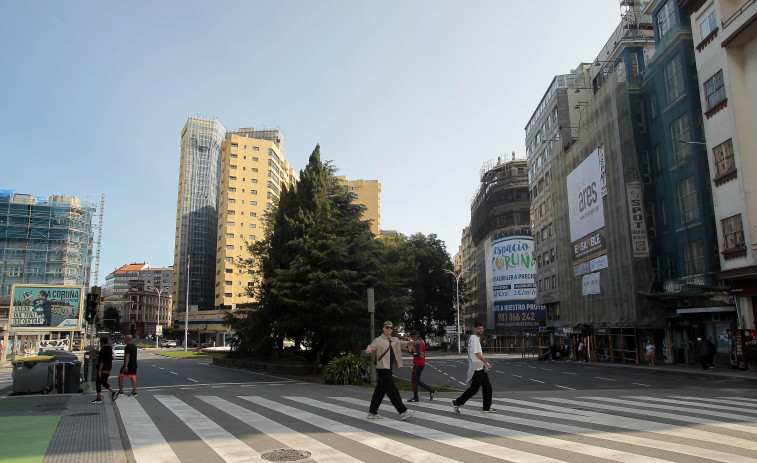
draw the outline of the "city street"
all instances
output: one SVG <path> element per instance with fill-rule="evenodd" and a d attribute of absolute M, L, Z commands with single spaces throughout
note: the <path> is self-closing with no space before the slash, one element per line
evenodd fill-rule
<path fill-rule="evenodd" d="M 301 451 L 308 452 L 315 461 L 565 461 L 576 462 L 599 461 L 645 462 L 654 461 L 757 461 L 757 393 L 753 383 L 745 380 L 684 375 L 666 372 L 568 362 L 538 362 L 534 359 L 493 358 L 494 415 L 481 413 L 480 394 L 461 408 L 461 414 L 455 414 L 448 403 L 460 393 L 438 393 L 432 403 L 422 391 L 420 403 L 407 404 L 417 413 L 407 422 L 399 421 L 397 413 L 386 399 L 379 410 L 382 420 L 365 420 L 372 388 L 330 386 L 211 366 L 209 360 L 170 359 L 140 350 L 139 397 L 121 397 L 115 402 L 123 444 L 130 462 L 177 461 L 264 461 Z M 462 389 L 468 362 L 462 358 L 430 357 L 422 379 L 431 384 Z M 398 370 L 398 376 L 408 378 L 412 369 L 406 366 Z M 100 407 L 113 407 L 107 399 Z M 402 392 L 404 401 L 411 395 Z"/>

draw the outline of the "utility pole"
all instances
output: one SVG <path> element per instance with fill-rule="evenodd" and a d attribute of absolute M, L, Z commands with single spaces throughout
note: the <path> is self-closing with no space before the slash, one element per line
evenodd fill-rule
<path fill-rule="evenodd" d="M 187 258 L 186 283 L 186 293 L 185 308 L 184 345 L 184 352 L 187 352 L 188 334 L 188 324 L 189 302 L 189 289 L 190 265 L 190 256 L 188 253 Z"/>

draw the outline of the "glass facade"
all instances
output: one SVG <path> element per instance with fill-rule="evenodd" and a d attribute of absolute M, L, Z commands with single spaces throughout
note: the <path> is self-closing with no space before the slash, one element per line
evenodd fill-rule
<path fill-rule="evenodd" d="M 174 295 L 175 307 L 182 311 L 187 303 L 187 261 L 189 257 L 189 296 L 188 305 L 203 310 L 214 309 L 214 288 L 216 264 L 216 244 L 218 221 L 218 193 L 221 162 L 220 149 L 227 130 L 217 121 L 190 116 L 182 131 L 180 175 L 177 208 L 177 222 L 174 263 L 175 274 Z"/>
<path fill-rule="evenodd" d="M 73 196 L 55 195 L 45 198 L 15 193 L 9 190 L 0 190 L 0 305 L 9 304 L 12 284 L 36 284 L 89 286 L 91 264 L 93 255 L 93 234 L 92 217 L 96 210 L 95 206 L 81 201 Z"/>

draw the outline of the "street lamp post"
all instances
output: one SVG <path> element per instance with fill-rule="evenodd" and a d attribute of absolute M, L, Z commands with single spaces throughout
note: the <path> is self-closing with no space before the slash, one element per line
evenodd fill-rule
<path fill-rule="evenodd" d="M 188 253 L 187 258 L 186 285 L 185 315 L 185 324 L 184 329 L 185 327 L 184 340 L 184 352 L 187 352 L 188 334 L 188 323 L 189 303 L 188 305 L 189 299 L 189 287 L 190 281 L 189 283 L 190 269 L 190 256 Z"/>
<path fill-rule="evenodd" d="M 456 294 L 457 316 L 457 340 L 458 354 L 462 353 L 461 352 L 461 348 L 460 325 L 460 311 L 459 288 L 459 279 L 465 271 L 461 271 L 457 274 L 452 271 L 444 269 L 444 272 L 451 274 L 455 278 L 456 284 Z"/>
<path fill-rule="evenodd" d="M 159 348 L 159 337 L 160 337 L 158 332 L 160 324 L 161 297 L 162 290 L 170 289 L 170 287 L 164 286 L 160 288 L 150 285 L 148 285 L 148 289 L 151 289 L 157 292 L 158 296 L 157 308 L 156 331 L 155 329 L 156 339 L 156 348 Z"/>

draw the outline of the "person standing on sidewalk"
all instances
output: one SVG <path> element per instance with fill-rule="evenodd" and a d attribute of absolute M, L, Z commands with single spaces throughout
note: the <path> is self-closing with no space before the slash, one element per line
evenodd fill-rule
<path fill-rule="evenodd" d="M 428 391 L 430 395 L 430 400 L 433 400 L 436 391 L 420 380 L 425 364 L 426 345 L 423 340 L 419 340 L 419 331 L 412 331 L 410 334 L 411 340 L 419 342 L 413 353 L 413 369 L 412 376 L 413 398 L 409 399 L 408 402 L 419 402 L 418 391 L 418 387 L 419 385 Z"/>
<path fill-rule="evenodd" d="M 91 402 L 94 403 L 102 403 L 102 391 L 103 385 L 111 394 L 111 400 L 114 401 L 118 398 L 118 393 L 108 384 L 108 380 L 112 367 L 113 352 L 107 337 L 100 337 L 100 348 L 97 356 L 98 360 L 96 382 L 96 399 Z"/>
<path fill-rule="evenodd" d="M 455 413 L 460 413 L 459 407 L 463 405 L 478 392 L 479 388 L 483 388 L 483 413 L 493 413 L 497 411 L 491 407 L 492 401 L 492 388 L 488 376 L 487 370 L 491 370 L 492 366 L 484 359 L 480 342 L 480 338 L 483 334 L 484 330 L 483 323 L 474 322 L 474 335 L 469 337 L 468 344 L 469 367 L 467 378 L 468 387 L 461 396 L 451 402 L 453 409 Z"/>
<path fill-rule="evenodd" d="M 656 351 L 653 339 L 649 339 L 648 343 L 646 347 L 646 351 L 648 358 L 649 362 L 649 366 L 650 365 L 655 367 L 656 359 L 655 353 Z"/>
<path fill-rule="evenodd" d="M 391 321 L 386 321 L 383 325 L 381 335 L 374 339 L 365 351 L 368 355 L 376 351 L 377 358 L 376 362 L 377 382 L 369 408 L 367 419 L 379 419 L 383 418 L 378 414 L 378 409 L 385 395 L 387 395 L 400 415 L 400 419 L 404 421 L 411 417 L 414 413 L 403 404 L 401 397 L 392 376 L 392 369 L 393 365 L 402 366 L 402 349 L 419 344 L 419 341 L 402 341 L 396 337 L 392 337 L 393 325 Z"/>
<path fill-rule="evenodd" d="M 708 365 L 710 369 L 715 368 L 714 365 L 714 356 L 716 352 L 716 347 L 712 340 L 712 336 L 708 336 L 706 341 L 708 348 Z"/>
<path fill-rule="evenodd" d="M 125 377 L 130 378 L 132 385 L 132 397 L 137 397 L 137 381 L 136 377 L 137 369 L 137 348 L 132 342 L 132 336 L 130 335 L 125 336 L 124 363 L 119 373 L 118 381 L 119 385 L 119 394 L 123 396 L 124 380 Z"/>
<path fill-rule="evenodd" d="M 577 360 L 580 361 L 585 361 L 585 345 L 583 339 L 581 339 L 578 346 L 577 351 Z"/>
<path fill-rule="evenodd" d="M 709 351 L 707 343 L 703 341 L 703 340 L 700 336 L 697 340 L 697 350 L 700 361 L 703 369 L 708 369 L 708 363 Z"/>

